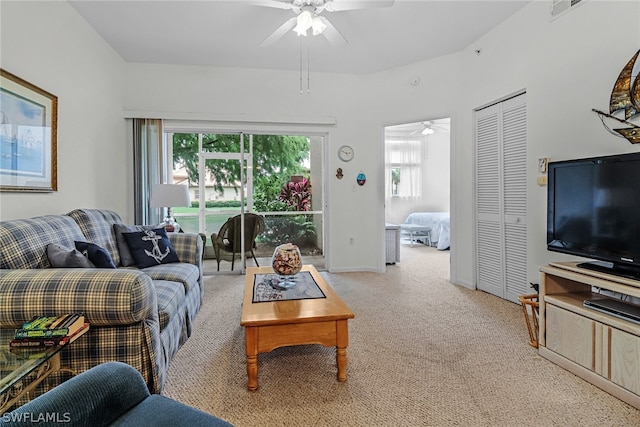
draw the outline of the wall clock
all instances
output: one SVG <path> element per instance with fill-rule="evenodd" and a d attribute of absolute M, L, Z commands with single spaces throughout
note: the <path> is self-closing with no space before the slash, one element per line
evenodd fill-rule
<path fill-rule="evenodd" d="M 344 145 L 339 148 L 338 152 L 338 156 L 340 160 L 347 162 L 353 159 L 354 155 L 354 151 L 352 147 L 348 145 Z"/>

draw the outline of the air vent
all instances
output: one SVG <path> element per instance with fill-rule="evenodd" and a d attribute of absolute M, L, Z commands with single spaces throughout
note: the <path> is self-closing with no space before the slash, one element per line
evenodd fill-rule
<path fill-rule="evenodd" d="M 576 7 L 582 3 L 587 0 L 551 0 L 551 21 L 566 13 Z"/>

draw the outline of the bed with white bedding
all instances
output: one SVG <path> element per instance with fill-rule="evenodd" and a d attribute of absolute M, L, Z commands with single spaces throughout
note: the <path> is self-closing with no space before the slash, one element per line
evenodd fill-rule
<path fill-rule="evenodd" d="M 436 246 L 438 250 L 445 250 L 449 248 L 450 244 L 450 216 L 449 212 L 415 212 L 417 213 L 412 213 L 405 219 L 405 224 L 416 224 L 431 227 L 430 235 L 431 245 Z"/>

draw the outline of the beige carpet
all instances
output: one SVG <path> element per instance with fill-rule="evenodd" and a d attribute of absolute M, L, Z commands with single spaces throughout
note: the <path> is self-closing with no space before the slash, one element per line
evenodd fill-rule
<path fill-rule="evenodd" d="M 400 264 L 388 267 L 386 274 L 364 273 L 326 274 L 327 279 L 357 315 L 350 323 L 350 344 L 348 348 L 348 379 L 345 384 L 336 381 L 335 349 L 313 345 L 282 348 L 259 356 L 259 391 L 247 392 L 243 329 L 239 325 L 243 278 L 238 276 L 210 276 L 206 278 L 206 295 L 193 336 L 185 344 L 172 362 L 164 394 L 225 419 L 239 427 L 252 426 L 640 426 L 639 411 L 540 357 L 528 343 L 528 335 L 520 306 L 479 291 L 471 291 L 448 283 L 449 253 L 422 246 L 402 245 Z"/>

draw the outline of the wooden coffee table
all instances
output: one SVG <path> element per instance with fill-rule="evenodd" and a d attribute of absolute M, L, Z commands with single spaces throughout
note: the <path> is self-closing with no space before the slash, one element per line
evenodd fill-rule
<path fill-rule="evenodd" d="M 342 382 L 347 380 L 346 366 L 347 362 L 346 349 L 348 345 L 348 319 L 355 318 L 354 314 L 322 277 L 312 265 L 306 265 L 301 269 L 310 273 L 318 286 L 327 298 L 292 300 L 283 300 L 253 303 L 253 294 L 254 278 L 256 274 L 274 274 L 272 267 L 248 267 L 247 269 L 240 325 L 245 327 L 245 339 L 248 381 L 248 390 L 258 390 L 258 354 L 271 351 L 280 347 L 307 344 L 319 344 L 329 347 L 336 346 L 337 379 Z"/>

